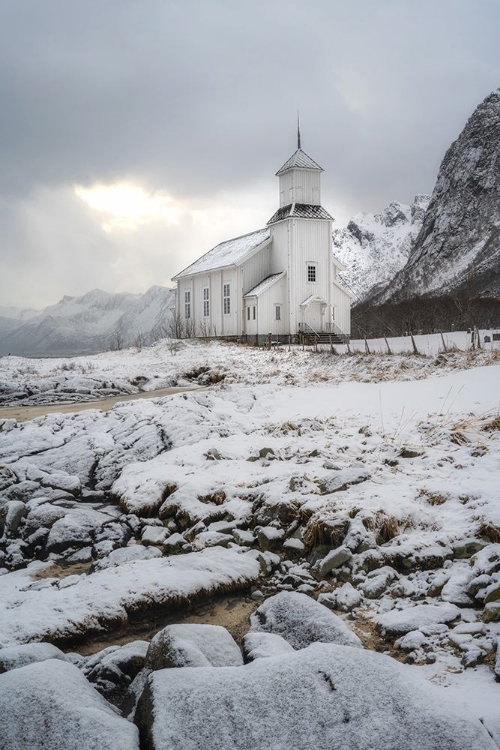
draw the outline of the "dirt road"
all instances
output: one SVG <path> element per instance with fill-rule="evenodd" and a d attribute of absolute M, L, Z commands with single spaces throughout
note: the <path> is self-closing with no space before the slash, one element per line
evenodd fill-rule
<path fill-rule="evenodd" d="M 30 406 L 18 406 L 0 407 L 0 419 L 15 419 L 20 422 L 53 413 L 73 413 L 93 409 L 97 409 L 106 412 L 112 409 L 116 403 L 138 400 L 141 399 L 150 399 L 168 395 L 196 390 L 205 390 L 205 388 L 196 386 L 190 387 L 177 387 L 163 388 L 152 391 L 142 392 L 134 394 L 126 394 L 98 399 L 97 400 L 74 403 L 62 403 Z"/>

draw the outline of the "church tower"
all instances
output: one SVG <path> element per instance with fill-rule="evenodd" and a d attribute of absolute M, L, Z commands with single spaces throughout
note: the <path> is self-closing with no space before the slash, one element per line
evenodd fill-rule
<path fill-rule="evenodd" d="M 293 335 L 311 329 L 319 333 L 331 330 L 335 315 L 332 297 L 332 282 L 335 274 L 332 257 L 332 217 L 321 205 L 321 173 L 323 169 L 301 149 L 300 129 L 297 131 L 297 149 L 278 171 L 276 175 L 279 179 L 280 207 L 268 222 L 271 232 L 273 251 L 273 272 L 286 269 L 288 297 L 287 304 L 289 330 Z"/>

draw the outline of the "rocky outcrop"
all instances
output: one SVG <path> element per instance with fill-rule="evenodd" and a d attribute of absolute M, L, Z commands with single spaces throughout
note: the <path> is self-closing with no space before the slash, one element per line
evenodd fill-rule
<path fill-rule="evenodd" d="M 415 240 L 420 230 L 429 200 L 428 195 L 417 195 L 411 205 L 394 201 L 379 214 L 359 213 L 353 216 L 346 228 L 333 230 L 333 253 L 345 265 L 347 270 L 341 274 L 341 279 L 355 294 L 358 301 L 363 301 L 385 286 L 406 263 Z"/>
<path fill-rule="evenodd" d="M 442 162 L 433 194 L 420 231 L 405 266 L 387 288 L 375 298 L 376 303 L 395 302 L 417 296 L 437 296 L 455 293 L 462 293 L 472 297 L 500 297 L 500 88 L 490 94 L 475 110 L 459 137 L 449 148 Z"/>

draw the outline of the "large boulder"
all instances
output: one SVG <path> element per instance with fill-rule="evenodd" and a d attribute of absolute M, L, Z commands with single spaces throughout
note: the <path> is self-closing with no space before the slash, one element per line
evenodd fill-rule
<path fill-rule="evenodd" d="M 328 644 L 315 644 L 307 649 L 270 658 L 259 659 L 244 667 L 162 670 L 151 674 L 138 707 L 137 717 L 144 745 L 151 750 L 277 750 L 332 750 L 336 748 L 360 748 L 367 750 L 499 750 L 478 720 L 470 720 L 444 706 L 441 693 L 408 667 L 384 655 L 364 650 Z"/>
<path fill-rule="evenodd" d="M 244 663 L 240 649 L 228 631 L 220 626 L 188 623 L 168 626 L 154 636 L 151 642 L 147 653 L 145 665 L 147 669 L 158 670 L 166 668 L 187 667 L 209 667 L 238 666 Z"/>
<path fill-rule="evenodd" d="M 101 695 L 90 685 L 77 667 L 69 663 L 58 660 L 48 660 L 12 670 L 0 676 L 0 747 L 4 750 L 101 750 L 138 750 L 138 734 L 134 725 L 118 716 Z"/>
<path fill-rule="evenodd" d="M 0 673 L 2 673 L 25 666 L 32 663 L 44 661 L 51 659 L 59 659 L 67 662 L 68 660 L 64 653 L 54 645 L 46 643 L 32 643 L 15 646 L 8 646 L 0 649 Z"/>
<path fill-rule="evenodd" d="M 362 647 L 361 641 L 350 629 L 343 620 L 328 609 L 305 594 L 284 591 L 266 600 L 251 616 L 251 632 L 270 632 L 281 636 L 295 649 L 302 649 L 315 642 L 335 643 L 341 645 Z"/>

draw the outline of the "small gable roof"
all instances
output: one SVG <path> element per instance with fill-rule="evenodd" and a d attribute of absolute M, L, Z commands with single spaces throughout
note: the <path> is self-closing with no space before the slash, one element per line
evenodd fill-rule
<path fill-rule="evenodd" d="M 283 165 L 276 174 L 276 177 L 287 171 L 293 168 L 311 169 L 318 171 L 325 171 L 319 165 L 300 148 L 298 148 L 295 152 Z"/>
<path fill-rule="evenodd" d="M 244 295 L 244 298 L 258 296 L 272 286 L 273 284 L 286 275 L 286 271 L 282 271 L 268 276 Z"/>
<path fill-rule="evenodd" d="M 266 227 L 239 237 L 220 243 L 178 274 L 171 279 L 176 280 L 188 276 L 217 269 L 222 267 L 238 265 L 248 256 L 258 249 L 262 249 L 266 244 L 270 242 L 270 230 Z"/>
<path fill-rule="evenodd" d="M 317 219 L 322 219 L 334 221 L 333 217 L 321 206 L 312 204 L 291 203 L 278 209 L 268 222 L 268 225 L 272 224 L 290 217 Z"/>

